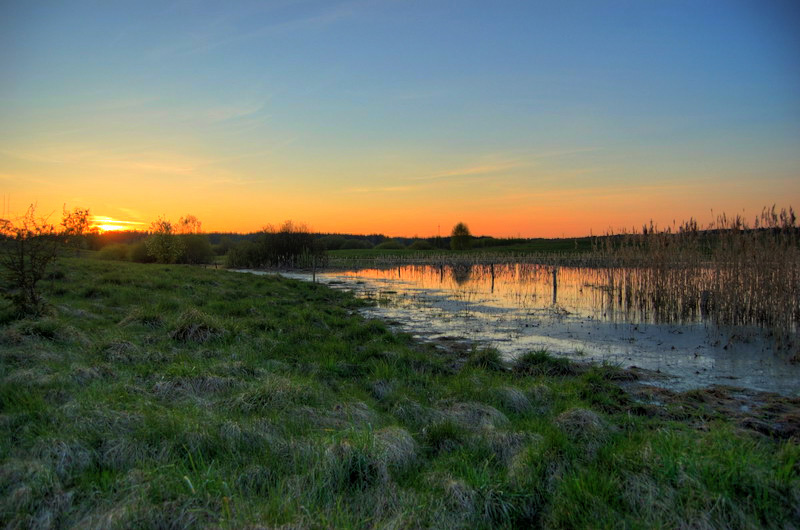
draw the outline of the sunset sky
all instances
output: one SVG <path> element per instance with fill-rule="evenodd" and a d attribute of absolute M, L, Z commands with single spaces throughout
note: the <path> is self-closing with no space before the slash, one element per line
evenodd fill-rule
<path fill-rule="evenodd" d="M 206 231 L 251 231 L 289 219 L 304 222 L 316 231 L 431 236 L 464 220 L 474 233 L 501 236 L 572 236 L 640 225 L 651 217 L 661 225 L 692 216 L 710 222 L 711 210 L 755 216 L 765 205 L 800 206 L 800 6 L 796 1 L 496 1 L 403 1 L 129 2 L 93 1 L 37 2 L 0 0 L 0 189 L 5 217 L 20 214 L 34 201 L 40 213 L 60 214 L 62 205 L 87 207 L 110 225 L 142 227 L 161 214 L 174 220 L 190 212 L 201 220 Z"/>

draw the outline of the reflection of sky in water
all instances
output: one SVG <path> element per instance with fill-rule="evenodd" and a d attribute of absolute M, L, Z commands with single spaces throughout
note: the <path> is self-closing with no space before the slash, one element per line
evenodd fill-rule
<path fill-rule="evenodd" d="M 496 267 L 493 283 L 489 267 L 475 267 L 455 272 L 446 267 L 414 266 L 316 274 L 318 281 L 352 291 L 358 296 L 375 300 L 378 304 L 363 311 L 366 315 L 397 322 L 406 331 L 420 338 L 460 338 L 492 345 L 510 359 L 529 350 L 546 349 L 551 353 L 583 361 L 605 362 L 626 367 L 633 365 L 674 376 L 664 383 L 672 388 L 685 389 L 713 384 L 739 386 L 800 396 L 800 366 L 789 364 L 784 353 L 774 351 L 770 343 L 755 330 L 741 328 L 722 330 L 701 321 L 661 324 L 655 323 L 650 310 L 621 310 L 612 306 L 601 270 L 560 268 L 557 274 L 557 299 L 554 305 L 552 269 L 540 266 L 512 266 L 508 268 Z M 289 274 L 294 277 L 310 279 L 308 274 Z"/>

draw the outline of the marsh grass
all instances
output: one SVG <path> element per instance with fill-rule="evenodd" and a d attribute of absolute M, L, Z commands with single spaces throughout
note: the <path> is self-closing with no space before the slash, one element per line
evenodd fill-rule
<path fill-rule="evenodd" d="M 723 326 L 761 326 L 785 344 L 796 341 L 800 322 L 800 231 L 792 208 L 778 211 L 774 208 L 764 209 L 751 226 L 740 216 L 729 217 L 723 214 L 702 230 L 694 219 L 677 226 L 660 229 L 651 224 L 640 232 L 608 237 L 595 246 L 594 255 L 607 265 L 605 269 L 608 301 L 626 310 L 635 309 L 666 322 L 692 320 L 701 316 Z"/>
<path fill-rule="evenodd" d="M 487 528 L 492 527 L 790 527 L 800 525 L 800 450 L 789 430 L 766 436 L 712 410 L 716 393 L 681 397 L 680 405 L 650 414 L 617 386 L 623 376 L 611 367 L 579 368 L 540 352 L 524 356 L 508 369 L 491 351 L 476 350 L 471 356 L 434 349 L 393 333 L 382 322 L 362 320 L 357 311 L 364 302 L 321 286 L 284 279 L 178 266 L 155 266 L 64 258 L 58 268 L 64 274 L 43 289 L 53 314 L 38 320 L 8 320 L 0 330 L 0 525 L 15 528 L 369 527 Z M 107 295 L 86 298 L 85 287 L 104 277 Z"/>
<path fill-rule="evenodd" d="M 403 274 L 425 278 L 428 282 L 451 282 L 455 291 L 467 293 L 470 283 L 494 286 L 495 280 L 518 285 L 520 304 L 528 303 L 525 297 L 557 303 L 552 283 L 568 273 L 571 281 L 581 289 L 589 287 L 584 296 L 595 301 L 597 307 L 633 322 L 684 323 L 703 321 L 746 334 L 753 328 L 760 329 L 773 338 L 778 348 L 796 349 L 800 341 L 800 230 L 792 208 L 779 210 L 767 208 L 750 224 L 740 216 L 727 217 L 724 213 L 704 227 L 694 220 L 662 228 L 651 224 L 635 230 L 593 238 L 590 243 L 573 252 L 521 253 L 477 252 L 463 253 L 420 252 L 391 255 L 368 254 L 360 259 L 357 255 L 330 259 L 331 265 L 342 268 L 399 270 L 405 266 Z"/>

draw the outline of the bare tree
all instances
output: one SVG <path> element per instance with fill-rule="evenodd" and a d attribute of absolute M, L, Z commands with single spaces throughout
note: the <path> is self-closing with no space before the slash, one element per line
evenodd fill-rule
<path fill-rule="evenodd" d="M 20 314 L 40 315 L 44 309 L 44 302 L 36 287 L 38 282 L 45 277 L 48 267 L 55 261 L 61 248 L 62 240 L 54 225 L 48 222 L 48 218 L 36 217 L 35 205 L 31 205 L 23 216 L 16 220 L 0 220 L 0 265 L 4 271 L 6 283 L 4 295 L 13 302 Z"/>
<path fill-rule="evenodd" d="M 91 231 L 91 221 L 90 210 L 87 208 L 76 207 L 71 211 L 67 210 L 64 205 L 61 224 L 63 228 L 62 234 L 66 243 L 75 249 L 77 256 L 84 241 L 85 235 Z"/>
<path fill-rule="evenodd" d="M 197 234 L 201 233 L 201 229 L 202 223 L 196 216 L 189 214 L 180 218 L 174 231 L 179 234 Z"/>

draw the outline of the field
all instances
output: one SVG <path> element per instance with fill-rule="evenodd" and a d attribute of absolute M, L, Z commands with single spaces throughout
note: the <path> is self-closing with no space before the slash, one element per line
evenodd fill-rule
<path fill-rule="evenodd" d="M 0 332 L 0 525 L 13 528 L 157 528 L 266 526 L 359 528 L 606 527 L 788 528 L 800 526 L 800 400 L 742 393 L 720 387 L 681 394 L 636 385 L 636 373 L 605 366 L 583 367 L 535 351 L 508 365 L 492 350 L 462 350 L 417 342 L 357 313 L 363 301 L 316 284 L 202 268 L 62 258 L 42 286 L 51 314 L 38 319 L 14 320 L 5 307 Z"/>
<path fill-rule="evenodd" d="M 592 247 L 590 238 L 585 237 L 574 239 L 534 239 L 524 243 L 494 246 L 477 246 L 468 250 L 452 251 L 448 249 L 419 250 L 407 249 L 359 249 L 333 250 L 328 253 L 331 259 L 398 257 L 426 257 L 446 255 L 451 256 L 477 256 L 487 254 L 503 256 L 515 255 L 563 253 L 580 253 L 590 251 Z"/>

